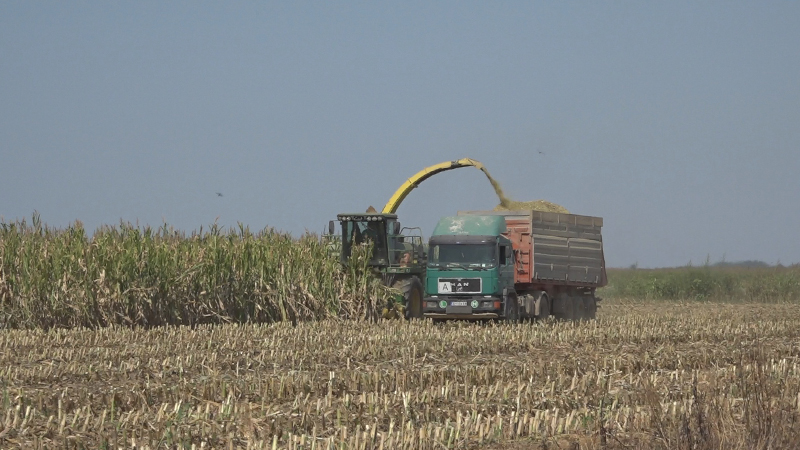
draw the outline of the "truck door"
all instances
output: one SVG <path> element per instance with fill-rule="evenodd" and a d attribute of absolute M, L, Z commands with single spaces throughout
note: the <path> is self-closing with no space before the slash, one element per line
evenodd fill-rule
<path fill-rule="evenodd" d="M 514 264 L 513 251 L 510 244 L 502 243 L 499 245 L 498 278 L 498 292 L 502 292 L 503 289 L 507 287 L 513 289 L 514 285 Z"/>

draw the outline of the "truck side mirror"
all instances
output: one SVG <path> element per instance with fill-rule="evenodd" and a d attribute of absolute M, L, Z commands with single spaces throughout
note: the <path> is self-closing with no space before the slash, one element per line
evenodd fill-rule
<path fill-rule="evenodd" d="M 504 246 L 500 246 L 499 251 L 499 264 L 501 265 L 505 265 L 506 261 L 506 247 Z"/>
<path fill-rule="evenodd" d="M 333 235 L 335 231 L 335 224 L 333 220 L 330 220 L 328 226 L 330 236 L 331 235 Z"/>

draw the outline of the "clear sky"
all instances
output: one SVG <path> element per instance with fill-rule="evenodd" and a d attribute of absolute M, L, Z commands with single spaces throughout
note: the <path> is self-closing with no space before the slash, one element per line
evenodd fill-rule
<path fill-rule="evenodd" d="M 484 163 L 514 200 L 551 200 L 578 214 L 603 216 L 607 265 L 651 267 L 750 259 L 789 264 L 800 260 L 800 2 L 316 2 L 10 1 L 0 2 L 0 214 L 6 222 L 40 213 L 45 224 L 62 227 L 79 218 L 90 230 L 122 220 L 157 226 L 165 222 L 188 232 L 216 221 L 227 226 L 241 222 L 256 230 L 269 226 L 292 233 L 321 232 L 336 213 L 381 208 L 403 181 L 428 165 L 469 156 Z M 402 223 L 430 233 L 439 217 L 463 210 L 492 209 L 498 201 L 482 173 L 466 167 L 435 176 L 411 193 L 398 211 Z"/>

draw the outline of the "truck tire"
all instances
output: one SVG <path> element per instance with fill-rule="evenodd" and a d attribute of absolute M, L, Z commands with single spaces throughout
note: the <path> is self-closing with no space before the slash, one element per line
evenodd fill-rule
<path fill-rule="evenodd" d="M 588 313 L 586 309 L 587 304 L 583 296 L 574 296 L 570 298 L 573 303 L 573 320 L 579 321 L 583 320 L 587 318 Z"/>
<path fill-rule="evenodd" d="M 515 323 L 519 322 L 519 306 L 517 296 L 512 294 L 513 295 L 507 295 L 504 299 L 504 321 L 511 323 Z"/>
<path fill-rule="evenodd" d="M 564 293 L 561 293 L 553 300 L 553 314 L 557 320 L 573 320 L 575 317 L 575 299 Z"/>
<path fill-rule="evenodd" d="M 584 319 L 589 320 L 595 320 L 596 318 L 597 305 L 596 300 L 594 296 L 583 297 L 584 307 Z"/>
<path fill-rule="evenodd" d="M 538 313 L 536 316 L 536 320 L 547 320 L 550 316 L 550 300 L 546 293 L 541 293 L 536 300 Z"/>
<path fill-rule="evenodd" d="M 415 276 L 400 280 L 394 283 L 392 287 L 399 290 L 402 294 L 404 299 L 404 315 L 406 319 L 423 318 L 422 305 L 423 291 L 422 284 L 418 277 Z"/>

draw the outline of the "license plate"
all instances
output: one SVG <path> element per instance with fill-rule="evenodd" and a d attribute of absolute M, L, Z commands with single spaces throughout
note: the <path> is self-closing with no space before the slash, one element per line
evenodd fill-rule
<path fill-rule="evenodd" d="M 450 306 L 458 307 L 459 306 L 467 306 L 467 301 L 454 301 L 450 303 Z"/>
<path fill-rule="evenodd" d="M 451 304 L 446 309 L 446 313 L 449 314 L 472 314 L 472 308 L 469 306 L 455 306 Z"/>

